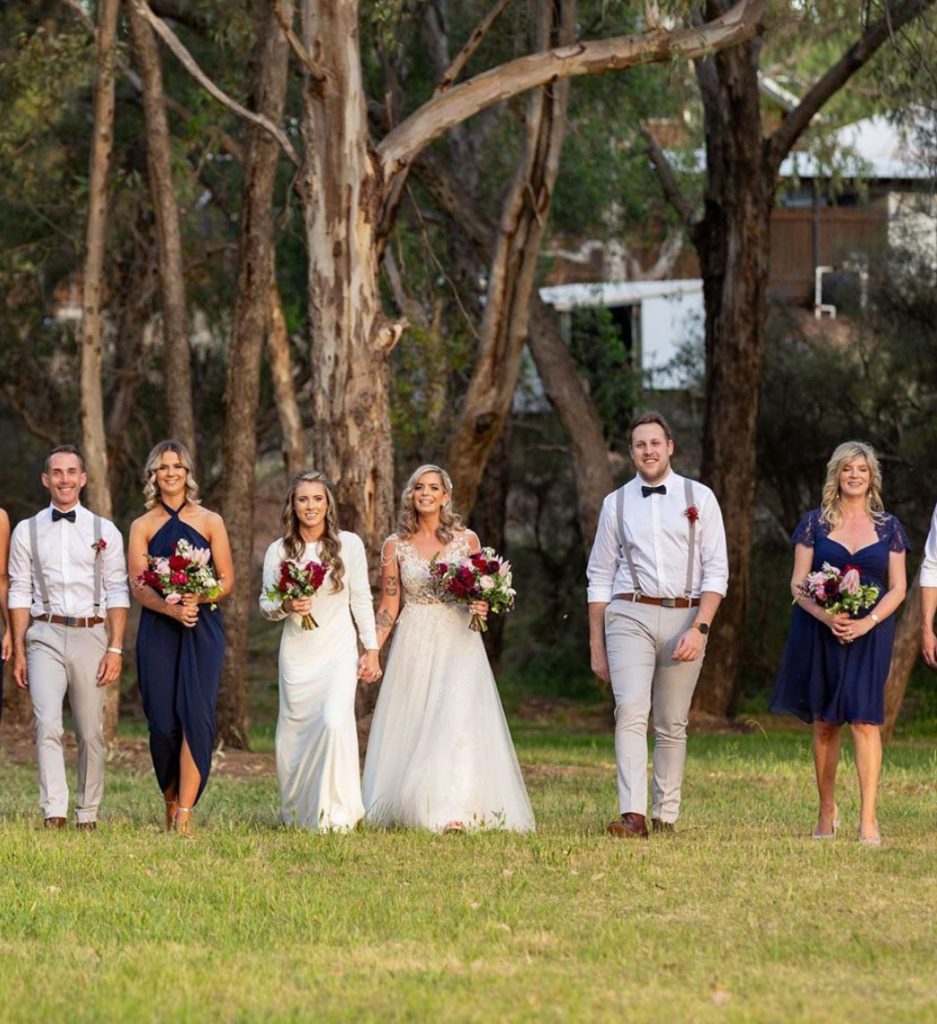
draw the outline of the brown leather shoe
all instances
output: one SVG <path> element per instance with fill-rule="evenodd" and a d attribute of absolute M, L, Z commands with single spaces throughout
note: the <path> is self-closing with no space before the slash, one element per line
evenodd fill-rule
<path fill-rule="evenodd" d="M 606 830 L 609 835 L 618 838 L 648 838 L 648 832 L 645 815 L 632 812 L 623 813 L 620 818 L 609 823 Z"/>
<path fill-rule="evenodd" d="M 675 834 L 676 831 L 674 823 L 662 821 L 661 819 L 656 818 L 652 818 L 652 831 L 656 833 Z"/>
<path fill-rule="evenodd" d="M 84 822 L 77 822 L 76 825 L 77 829 L 83 831 L 92 831 L 96 830 L 96 821 L 88 821 Z"/>
<path fill-rule="evenodd" d="M 64 817 L 52 816 L 44 819 L 44 828 L 49 829 L 62 829 L 66 827 L 67 823 L 67 819 Z"/>

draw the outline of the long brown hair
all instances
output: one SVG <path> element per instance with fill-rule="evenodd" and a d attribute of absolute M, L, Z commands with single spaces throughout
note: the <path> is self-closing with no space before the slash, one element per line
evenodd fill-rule
<path fill-rule="evenodd" d="M 337 592 L 343 589 L 344 564 L 340 555 L 341 545 L 336 503 L 331 482 L 324 473 L 316 470 L 304 470 L 296 474 L 290 482 L 281 513 L 283 532 L 282 548 L 287 559 L 299 560 L 304 556 L 306 544 L 302 537 L 300 524 L 294 508 L 295 492 L 302 483 L 317 483 L 323 486 L 327 500 L 327 509 L 325 519 L 325 528 L 321 541 L 324 558 L 330 563 L 332 591 Z"/>
<path fill-rule="evenodd" d="M 449 474 L 439 466 L 432 464 L 426 464 L 417 468 L 410 476 L 402 492 L 396 532 L 401 539 L 407 539 L 417 532 L 418 518 L 413 499 L 416 485 L 420 477 L 427 473 L 435 473 L 440 477 L 444 490 L 450 499 L 448 504 L 440 507 L 440 522 L 435 532 L 438 539 L 444 544 L 448 544 L 452 539 L 455 532 L 465 530 L 460 516 L 451 509 L 453 486 Z"/>

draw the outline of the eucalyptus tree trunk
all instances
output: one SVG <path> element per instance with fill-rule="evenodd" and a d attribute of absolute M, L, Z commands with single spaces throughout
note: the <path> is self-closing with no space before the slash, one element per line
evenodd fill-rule
<path fill-rule="evenodd" d="M 234 591 L 225 603 L 226 651 L 217 711 L 218 736 L 231 746 L 248 746 L 248 715 L 245 664 L 248 613 L 256 598 L 251 575 L 254 523 L 255 472 L 261 362 L 269 318 L 270 291 L 273 279 L 275 237 L 272 205 L 279 145 L 268 133 L 252 125 L 245 159 L 236 306 L 228 354 L 223 455 L 222 510 L 231 543 L 236 583 Z M 253 89 L 254 109 L 274 121 L 280 121 L 284 108 L 289 48 L 273 11 L 258 17 L 256 76 Z M 289 16 L 290 4 L 281 0 L 280 9 Z"/>
<path fill-rule="evenodd" d="M 490 266 L 480 349 L 449 449 L 448 468 L 454 484 L 459 510 L 468 515 L 474 506 L 485 468 L 509 415 L 528 331 L 528 306 L 534 283 L 539 251 L 558 170 L 560 153 L 565 132 L 569 81 L 557 81 L 532 91 L 528 100 L 522 149 L 516 173 L 505 198 Z M 536 50 L 569 45 L 575 34 L 576 0 L 541 0 L 537 7 Z"/>
<path fill-rule="evenodd" d="M 720 500 L 728 541 L 730 586 L 708 645 L 702 678 L 694 703 L 699 709 L 716 715 L 735 714 L 748 596 L 756 490 L 756 429 L 762 366 L 762 334 L 765 317 L 770 213 L 774 187 L 763 166 L 757 60 L 760 44 L 756 41 L 722 52 L 698 64 L 698 77 L 704 100 L 707 172 L 703 219 L 695 225 L 693 235 L 700 262 L 704 293 L 707 372 L 706 403 L 701 474 Z"/>
<path fill-rule="evenodd" d="M 561 336 L 555 311 L 545 304 L 535 289 L 530 298 L 530 328 L 528 344 L 546 393 L 568 437 L 576 489 L 578 515 L 585 555 L 590 554 L 603 501 L 614 487 L 608 448 L 597 411 L 581 380 L 575 362 Z"/>
<path fill-rule="evenodd" d="M 884 741 L 889 742 L 893 736 L 897 720 L 902 707 L 909 679 L 920 652 L 921 642 L 921 599 L 920 588 L 915 580 L 909 587 L 906 601 L 897 618 L 891 663 L 885 687 L 885 719 L 882 731 Z"/>
<path fill-rule="evenodd" d="M 131 29 L 136 60 L 140 74 L 146 130 L 146 146 L 149 183 L 157 230 L 162 311 L 164 397 L 170 436 L 185 443 L 195 461 L 197 455 L 185 280 L 181 234 L 172 176 L 171 147 L 159 53 L 152 29 L 132 2 L 125 5 Z"/>
<path fill-rule="evenodd" d="M 268 364 L 270 369 L 281 432 L 283 457 L 288 476 L 291 477 L 308 466 L 308 460 L 301 412 L 295 389 L 294 372 L 290 347 L 290 341 L 279 292 L 276 283 L 272 280 L 269 292 L 269 325 L 267 337 Z"/>
<path fill-rule="evenodd" d="M 378 235 L 385 193 L 380 164 L 370 144 L 359 45 L 357 0 L 303 0 L 301 7 L 302 42 L 307 53 L 316 55 L 323 77 L 305 76 L 301 128 L 305 151 L 300 177 L 309 263 L 307 286 L 314 375 L 312 399 L 314 463 L 333 481 L 342 524 L 361 535 L 372 552 L 377 551 L 393 520 L 393 458 L 389 411 L 390 374 L 388 357 L 404 326 L 390 323 L 382 314 L 377 272 L 382 248 Z"/>
<path fill-rule="evenodd" d="M 83 279 L 83 312 L 81 326 L 80 414 L 83 454 L 88 475 L 87 495 L 89 508 L 105 518 L 112 519 L 112 504 L 108 473 L 107 447 L 105 434 L 102 371 L 103 318 L 102 301 L 108 210 L 108 180 L 113 144 L 115 100 L 114 79 L 115 44 L 119 0 L 100 0 L 98 11 L 96 74 L 94 90 L 94 114 L 89 179 L 89 201 L 86 231 L 86 250 Z M 104 717 L 105 738 L 110 742 L 116 733 L 119 710 L 119 681 L 106 689 Z"/>

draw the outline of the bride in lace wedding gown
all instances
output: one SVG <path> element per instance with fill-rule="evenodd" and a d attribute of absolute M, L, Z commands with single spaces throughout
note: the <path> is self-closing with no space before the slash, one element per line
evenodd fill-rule
<path fill-rule="evenodd" d="M 399 611 L 401 584 L 404 599 L 373 720 L 362 782 L 367 821 L 381 826 L 400 825 L 443 831 L 484 827 L 526 831 L 534 829 L 534 819 L 501 703 L 480 634 L 469 629 L 470 608 L 441 602 L 433 590 L 429 563 L 436 553 L 446 561 L 461 558 L 480 547 L 475 533 L 462 528 L 450 509 L 452 483 L 442 469 L 425 465 L 413 474 L 403 494 L 398 532 L 386 540 L 382 554 L 382 599 L 377 618 L 379 646 L 387 639 Z"/>

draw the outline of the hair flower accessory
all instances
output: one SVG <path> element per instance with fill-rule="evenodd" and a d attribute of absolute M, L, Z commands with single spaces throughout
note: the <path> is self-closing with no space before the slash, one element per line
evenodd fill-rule
<path fill-rule="evenodd" d="M 691 524 L 695 524 L 699 520 L 700 516 L 698 508 L 693 503 L 685 510 L 684 514 L 688 519 Z"/>
<path fill-rule="evenodd" d="M 107 542 L 103 538 L 99 538 L 97 541 L 93 542 L 91 546 L 94 551 L 96 555 L 101 555 L 107 546 Z"/>

